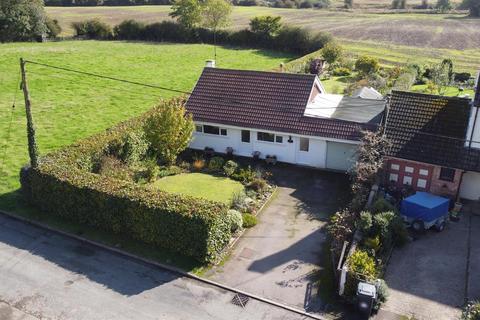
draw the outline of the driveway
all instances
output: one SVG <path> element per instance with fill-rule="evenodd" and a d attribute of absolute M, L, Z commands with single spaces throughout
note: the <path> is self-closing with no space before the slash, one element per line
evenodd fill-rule
<path fill-rule="evenodd" d="M 231 303 L 234 293 L 193 279 L 179 277 L 178 274 L 150 266 L 51 232 L 0 215 L 0 319 L 5 320 L 64 319 L 83 319 L 87 320 L 102 319 L 271 319 L 305 319 L 305 317 L 250 298 L 244 309 Z"/>
<path fill-rule="evenodd" d="M 455 223 L 451 222 L 443 232 L 439 233 L 431 230 L 417 240 L 395 251 L 387 269 L 386 280 L 390 288 L 390 295 L 388 300 L 377 317 L 377 319 L 400 319 L 400 315 L 410 316 L 414 315 L 416 319 L 448 320 L 459 319 L 462 307 L 467 299 L 480 299 L 480 238 L 478 234 L 480 227 L 480 217 L 469 213 L 464 213 L 460 222 Z"/>
<path fill-rule="evenodd" d="M 319 300 L 315 283 L 318 278 L 318 273 L 324 265 L 332 262 L 323 260 L 322 247 L 326 236 L 324 228 L 328 219 L 344 201 L 342 201 L 348 187 L 348 180 L 345 175 L 289 166 L 276 167 L 273 173 L 279 187 L 276 196 L 259 216 L 259 223 L 254 228 L 247 230 L 235 246 L 228 261 L 222 266 L 215 268 L 209 277 L 218 282 L 227 284 L 278 301 L 313 312 L 323 308 L 323 304 Z"/>

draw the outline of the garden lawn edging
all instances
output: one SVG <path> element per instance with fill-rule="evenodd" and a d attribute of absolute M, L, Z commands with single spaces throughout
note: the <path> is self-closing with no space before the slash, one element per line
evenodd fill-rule
<path fill-rule="evenodd" d="M 224 204 L 206 200 L 149 189 L 130 181 L 116 179 L 91 173 L 97 158 L 108 150 L 109 143 L 118 139 L 141 124 L 148 112 L 142 116 L 126 121 L 104 132 L 82 140 L 76 144 L 44 156 L 40 159 L 38 167 L 22 169 L 21 178 L 22 190 L 31 203 L 39 207 L 45 212 L 78 222 L 122 234 L 126 234 L 135 239 L 192 257 L 203 263 L 215 261 L 218 255 L 229 241 L 231 234 L 227 213 L 228 207 Z"/>

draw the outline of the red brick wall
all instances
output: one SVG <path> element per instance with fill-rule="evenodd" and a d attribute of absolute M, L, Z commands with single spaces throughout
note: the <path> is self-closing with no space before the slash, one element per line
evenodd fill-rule
<path fill-rule="evenodd" d="M 456 196 L 459 186 L 461 174 L 461 170 L 456 170 L 453 182 L 439 180 L 441 167 L 424 163 L 394 158 L 388 158 L 385 165 L 386 176 L 385 174 L 386 183 L 395 183 L 398 187 L 402 187 L 405 184 L 410 184 L 415 191 L 423 191 L 452 198 Z M 396 179 L 396 182 L 391 181 Z"/>

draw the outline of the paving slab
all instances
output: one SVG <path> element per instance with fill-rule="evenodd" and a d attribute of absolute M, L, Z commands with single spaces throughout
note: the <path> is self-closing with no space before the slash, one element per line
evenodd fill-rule
<path fill-rule="evenodd" d="M 303 316 L 269 304 L 252 299 L 247 302 L 244 308 L 231 303 L 235 293 L 189 278 L 181 277 L 175 273 L 136 261 L 100 248 L 0 215 L 0 320 L 65 319 L 79 320 L 112 319 L 176 319 L 282 319 L 306 319 Z"/>

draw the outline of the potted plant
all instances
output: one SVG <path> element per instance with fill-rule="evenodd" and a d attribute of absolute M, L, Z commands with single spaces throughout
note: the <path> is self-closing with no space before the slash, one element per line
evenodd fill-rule
<path fill-rule="evenodd" d="M 277 163 L 277 159 L 276 155 L 266 155 L 266 156 L 265 160 L 267 164 L 270 164 L 275 165 Z"/>
<path fill-rule="evenodd" d="M 259 151 L 254 151 L 252 154 L 254 160 L 259 160 L 261 152 Z"/>
<path fill-rule="evenodd" d="M 214 154 L 215 150 L 213 148 L 209 147 L 205 147 L 204 150 L 206 157 L 212 157 Z"/>
<path fill-rule="evenodd" d="M 450 220 L 454 222 L 458 222 L 460 219 L 460 212 L 458 211 L 453 210 L 451 211 L 450 212 Z"/>

